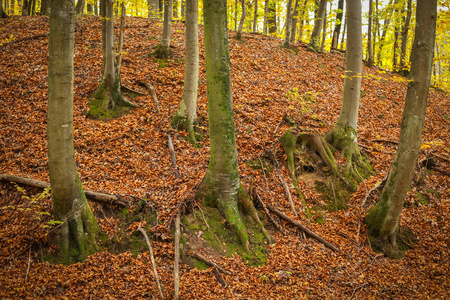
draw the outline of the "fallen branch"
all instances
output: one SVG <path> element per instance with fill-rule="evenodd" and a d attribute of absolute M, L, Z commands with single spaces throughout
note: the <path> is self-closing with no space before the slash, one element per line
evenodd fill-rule
<path fill-rule="evenodd" d="M 140 92 L 129 87 L 122 85 L 121 86 L 122 90 L 125 90 L 129 92 L 137 94 L 143 96 L 147 96 L 148 94 Z"/>
<path fill-rule="evenodd" d="M 179 277 L 179 270 L 180 250 L 180 215 L 178 212 L 175 221 L 175 242 L 174 273 L 174 299 L 177 300 L 179 299 L 179 282 L 180 284 Z"/>
<path fill-rule="evenodd" d="M 138 84 L 140 84 L 144 86 L 149 92 L 152 96 L 154 104 L 158 114 L 160 115 L 161 114 L 159 104 L 156 93 L 152 84 L 151 83 L 147 83 L 143 81 L 138 81 Z"/>
<path fill-rule="evenodd" d="M 327 247 L 334 251 L 339 253 L 341 252 L 338 248 L 327 241 L 309 229 L 299 222 L 291 218 L 283 213 L 277 209 L 268 204 L 266 204 L 267 208 L 271 211 L 276 214 L 283 219 L 295 225 L 312 238 L 316 239 Z"/>
<path fill-rule="evenodd" d="M 213 272 L 215 276 L 217 281 L 224 287 L 228 287 L 228 284 L 227 283 L 216 267 L 214 267 Z"/>
<path fill-rule="evenodd" d="M 172 141 L 170 133 L 167 133 L 168 145 L 171 157 L 172 162 L 174 166 L 175 171 L 175 175 L 176 179 L 179 179 L 180 177 L 178 171 L 177 163 L 176 161 L 176 157 Z"/>
<path fill-rule="evenodd" d="M 267 216 L 273 225 L 284 235 L 285 235 L 284 229 L 274 220 L 266 206 L 262 201 L 259 195 L 256 190 L 256 188 L 251 187 L 251 194 L 253 198 L 264 210 Z"/>
<path fill-rule="evenodd" d="M 0 45 L 0 49 L 12 44 L 19 43 L 24 42 L 22 41 L 27 41 L 42 38 L 47 37 L 50 35 L 47 33 L 44 34 L 36 35 L 35 36 L 27 37 L 20 39 L 11 41 L 2 45 Z"/>
<path fill-rule="evenodd" d="M 376 143 L 383 143 L 381 142 L 387 143 L 391 143 L 396 145 L 399 143 L 396 141 L 384 139 L 374 139 L 372 140 L 371 141 L 371 142 Z"/>
<path fill-rule="evenodd" d="M 157 285 L 161 298 L 162 299 L 164 299 L 163 293 L 161 287 L 159 280 L 158 274 L 156 268 L 156 263 L 154 257 L 153 250 L 147 234 L 140 224 L 137 230 L 141 232 L 143 235 L 145 239 L 148 246 L 150 252 L 150 256 L 153 268 L 153 270 Z"/>
<path fill-rule="evenodd" d="M 279 170 L 279 166 L 277 161 L 276 158 L 272 152 L 273 151 L 268 151 L 267 153 L 269 158 L 271 159 L 275 167 L 275 169 L 276 173 L 279 178 L 282 185 L 285 191 L 285 193 L 288 198 L 294 216 L 298 216 L 297 212 L 294 205 L 291 194 L 287 185 L 280 173 Z"/>
<path fill-rule="evenodd" d="M 448 176 L 450 176 L 450 172 L 436 167 L 434 166 L 432 167 L 431 168 L 431 169 L 440 173 L 444 174 Z"/>
<path fill-rule="evenodd" d="M 217 269 L 221 272 L 227 275 L 231 275 L 233 274 L 229 271 L 224 269 L 218 265 L 214 262 L 210 260 L 204 256 L 200 254 L 195 252 L 190 251 L 189 250 L 188 255 L 194 258 L 198 259 L 202 261 L 208 265 L 213 267 Z"/>
<path fill-rule="evenodd" d="M 128 207 L 131 205 L 126 201 L 122 200 L 119 196 L 107 194 L 100 193 L 88 190 L 83 190 L 86 196 L 89 200 L 105 204 L 111 204 L 118 205 L 124 207 Z M 41 188 L 46 188 L 50 187 L 50 184 L 46 182 L 33 179 L 6 174 L 0 174 L 0 181 L 13 182 L 30 186 Z"/>

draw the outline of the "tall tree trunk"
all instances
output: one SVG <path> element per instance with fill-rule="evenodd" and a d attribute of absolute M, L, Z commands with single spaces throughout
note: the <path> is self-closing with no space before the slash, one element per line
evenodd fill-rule
<path fill-rule="evenodd" d="M 373 0 L 369 0 L 369 6 L 368 25 L 368 29 L 367 48 L 368 55 L 367 60 L 367 65 L 368 67 L 372 67 L 373 66 L 373 62 L 372 43 L 372 25 L 373 5 Z"/>
<path fill-rule="evenodd" d="M 365 219 L 368 229 L 372 247 L 383 252 L 388 256 L 394 258 L 400 258 L 403 254 L 402 248 L 408 247 L 411 239 L 405 236 L 398 223 L 406 194 L 410 187 L 411 178 L 415 168 L 420 149 L 424 124 L 432 66 L 437 14 L 437 0 L 417 0 L 415 37 L 411 55 L 411 70 L 403 115 L 399 142 L 395 158 L 385 186 L 378 202 L 368 213 Z"/>
<path fill-rule="evenodd" d="M 338 9 L 336 17 L 335 26 L 333 34 L 332 44 L 331 49 L 337 49 L 339 41 L 339 38 L 341 27 L 343 15 L 344 4 L 344 0 L 339 0 L 338 3 Z"/>
<path fill-rule="evenodd" d="M 29 0 L 22 0 L 22 16 L 28 16 L 29 14 L 28 8 L 29 4 Z"/>
<path fill-rule="evenodd" d="M 320 0 L 319 7 L 317 11 L 313 29 L 308 45 L 311 49 L 317 50 L 319 48 L 320 38 L 320 34 L 322 30 L 325 14 L 326 10 L 327 0 Z"/>
<path fill-rule="evenodd" d="M 3 3 L 2 0 L 0 0 L 0 18 L 7 18 L 8 16 L 5 11 L 3 7 Z"/>
<path fill-rule="evenodd" d="M 241 4 L 242 10 L 241 16 L 237 33 L 236 39 L 238 40 L 242 40 L 242 36 L 243 28 L 246 16 L 246 11 L 247 13 L 246 7 L 245 0 L 241 0 Z"/>
<path fill-rule="evenodd" d="M 163 32 L 161 42 L 157 45 L 155 50 L 153 54 L 159 58 L 166 59 L 171 56 L 171 51 L 170 47 L 171 43 L 171 38 L 172 16 L 172 0 L 164 0 L 164 11 Z"/>
<path fill-rule="evenodd" d="M 276 6 L 276 1 L 274 0 L 269 0 L 268 14 L 267 21 L 268 31 L 270 35 L 276 35 L 277 31 L 277 25 Z"/>
<path fill-rule="evenodd" d="M 210 147 L 210 159 L 208 169 L 197 196 L 203 200 L 202 204 L 217 208 L 234 231 L 247 251 L 249 250 L 249 238 L 245 224 L 241 216 L 241 210 L 246 206 L 241 203 L 238 207 L 238 195 L 241 188 L 238 170 L 237 152 L 231 88 L 227 22 L 226 0 L 204 0 L 204 14 L 205 18 L 204 35 L 206 71 L 209 125 Z M 253 212 L 256 212 L 251 202 L 246 202 L 253 207 Z"/>
<path fill-rule="evenodd" d="M 375 3 L 375 14 L 373 24 L 374 29 L 373 30 L 373 37 L 372 50 L 373 64 L 375 64 L 376 50 L 377 38 L 379 35 L 379 26 L 380 28 L 379 19 L 379 5 L 378 0 L 376 0 Z"/>
<path fill-rule="evenodd" d="M 361 155 L 357 140 L 357 128 L 359 104 L 361 87 L 362 63 L 362 35 L 361 12 L 361 0 L 348 0 L 346 17 L 348 29 L 346 51 L 346 62 L 343 94 L 342 105 L 340 115 L 335 125 L 326 138 L 335 148 L 342 150 L 342 155 L 346 157 L 346 163 L 348 171 L 352 174 L 354 178 L 359 178 L 354 170 L 355 164 L 364 169 L 369 174 L 373 172 L 367 159 Z"/>
<path fill-rule="evenodd" d="M 383 27 L 383 29 L 380 41 L 379 50 L 377 57 L 377 61 L 380 67 L 383 65 L 381 58 L 382 53 L 383 49 L 386 39 L 387 31 L 389 27 L 391 19 L 391 15 L 393 10 L 392 4 L 393 0 L 390 0 L 387 6 L 386 7 L 386 16 L 384 20 Z"/>
<path fill-rule="evenodd" d="M 114 62 L 115 58 L 114 43 L 114 27 L 113 8 L 114 0 L 105 0 L 106 5 L 106 9 L 105 34 L 106 32 L 105 41 L 105 55 L 104 78 L 104 85 L 107 90 L 112 91 L 116 80 L 115 75 L 115 71 Z M 114 101 L 110 103 L 111 108 L 114 108 L 115 105 Z"/>
<path fill-rule="evenodd" d="M 320 50 L 323 51 L 324 51 L 326 41 L 327 27 L 327 11 L 325 11 L 324 19 L 323 24 L 322 36 L 322 40 Z M 330 2 L 330 10 L 331 12 L 331 8 L 332 2 Z"/>
<path fill-rule="evenodd" d="M 254 11 L 253 28 L 253 32 L 257 32 L 257 26 L 258 10 L 258 0 L 255 0 L 254 7 Z"/>
<path fill-rule="evenodd" d="M 74 8 L 73 1 L 65 0 L 51 1 L 49 56 L 47 128 L 48 144 L 48 161 L 50 181 L 52 190 L 53 210 L 56 219 L 62 222 L 58 233 L 57 242 L 59 249 L 58 262 L 69 263 L 82 260 L 97 249 L 96 240 L 100 230 L 93 214 L 86 200 L 76 168 L 75 154 L 73 142 L 73 73 L 74 41 Z"/>
<path fill-rule="evenodd" d="M 292 21 L 292 0 L 288 0 L 287 3 L 286 12 L 286 17 L 285 28 L 286 26 L 285 38 L 282 47 L 287 48 L 291 47 L 290 46 L 291 23 Z"/>
<path fill-rule="evenodd" d="M 302 10 L 300 24 L 299 32 L 299 36 L 298 40 L 301 41 L 303 40 L 303 30 L 304 24 L 307 20 L 307 4 L 308 0 L 305 0 L 304 3 Z"/>
<path fill-rule="evenodd" d="M 186 0 L 181 0 L 181 18 L 184 19 L 185 19 L 186 15 Z M 198 17 L 197 18 L 198 20 Z"/>
<path fill-rule="evenodd" d="M 159 16 L 159 0 L 147 0 L 148 12 L 147 17 L 150 18 L 158 18 Z"/>
<path fill-rule="evenodd" d="M 31 4 L 29 13 L 31 16 L 35 16 L 36 14 L 36 0 L 32 0 L 32 6 Z"/>
<path fill-rule="evenodd" d="M 298 19 L 299 11 L 299 1 L 301 0 L 295 0 L 294 8 L 294 12 L 292 18 L 292 24 L 291 28 L 290 41 L 291 43 L 295 43 L 296 39 L 296 35 Z"/>
<path fill-rule="evenodd" d="M 181 127 L 185 127 L 189 135 L 191 142 L 195 144 L 196 140 L 193 124 L 196 122 L 197 116 L 196 112 L 197 106 L 198 76 L 199 72 L 199 57 L 198 34 L 198 0 L 186 0 L 186 37 L 185 41 L 186 45 L 186 59 L 185 76 L 182 100 L 178 109 L 172 121 L 172 126 Z"/>
<path fill-rule="evenodd" d="M 394 0 L 394 4 L 395 8 L 394 13 L 394 26 L 394 37 L 392 63 L 392 69 L 395 71 L 399 70 L 398 69 L 398 59 L 397 61 L 398 53 L 398 42 L 400 34 L 400 26 L 398 18 L 398 15 L 401 15 L 401 9 L 398 8 L 399 4 L 399 0 Z"/>
<path fill-rule="evenodd" d="M 178 10 L 179 4 L 178 0 L 172 0 L 173 2 L 173 18 L 177 19 L 178 17 Z"/>
<path fill-rule="evenodd" d="M 268 31 L 268 19 L 269 5 L 269 1 L 271 0 L 265 0 L 264 13 L 264 18 L 263 29 L 263 33 L 266 35 Z"/>
<path fill-rule="evenodd" d="M 93 14 L 93 5 L 90 3 L 88 3 L 87 6 L 87 13 L 91 15 Z"/>
<path fill-rule="evenodd" d="M 78 0 L 76 7 L 76 14 L 80 15 L 84 13 L 85 1 L 86 0 Z"/>
<path fill-rule="evenodd" d="M 403 28 L 402 35 L 401 51 L 400 60 L 400 71 L 403 75 L 407 75 L 408 71 L 409 70 L 405 69 L 407 62 L 406 54 L 407 50 L 408 34 L 410 23 L 412 11 L 412 0 L 408 0 L 407 5 L 407 9 L 406 16 Z"/>
<path fill-rule="evenodd" d="M 340 48 L 342 50 L 344 46 L 345 39 L 347 26 L 347 17 L 345 17 L 344 22 L 343 30 L 341 39 Z"/>
<path fill-rule="evenodd" d="M 98 2 L 99 1 L 95 0 L 94 3 L 94 13 L 97 17 L 99 15 Z"/>

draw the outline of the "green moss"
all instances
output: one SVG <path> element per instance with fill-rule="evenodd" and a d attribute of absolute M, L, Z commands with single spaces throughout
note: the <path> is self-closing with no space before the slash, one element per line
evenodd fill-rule
<path fill-rule="evenodd" d="M 349 208 L 347 203 L 350 198 L 351 194 L 346 185 L 339 180 L 332 178 L 331 182 L 317 181 L 315 187 L 316 191 L 322 194 L 322 198 L 326 204 L 322 208 L 328 211 L 336 211 L 345 209 Z M 330 183 L 333 182 L 333 184 Z"/>
<path fill-rule="evenodd" d="M 429 199 L 428 195 L 417 192 L 416 194 L 418 198 L 418 202 L 423 205 L 426 206 L 428 205 L 428 201 Z"/>
<path fill-rule="evenodd" d="M 257 158 L 247 162 L 247 163 L 252 169 L 257 170 L 264 170 L 265 174 L 269 174 L 273 169 L 273 165 L 265 158 L 260 158 L 262 159 Z"/>

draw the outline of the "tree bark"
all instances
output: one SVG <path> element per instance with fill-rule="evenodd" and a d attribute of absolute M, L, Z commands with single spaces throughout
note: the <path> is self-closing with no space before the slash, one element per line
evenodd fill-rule
<path fill-rule="evenodd" d="M 53 202 L 53 211 L 56 219 L 62 222 L 58 235 L 57 242 L 59 249 L 59 261 L 65 263 L 82 260 L 97 249 L 96 240 L 100 230 L 93 214 L 88 204 L 76 169 L 75 154 L 73 142 L 73 73 L 74 41 L 74 8 L 73 1 L 65 0 L 51 1 L 49 52 L 48 97 L 47 124 L 48 148 L 48 163 Z"/>
<path fill-rule="evenodd" d="M 8 16 L 5 11 L 3 7 L 3 2 L 4 1 L 0 0 L 0 18 L 7 18 Z"/>
<path fill-rule="evenodd" d="M 238 40 L 242 40 L 242 36 L 243 28 L 246 16 L 246 11 L 247 13 L 246 7 L 245 0 L 241 0 L 242 10 L 241 16 L 237 33 L 236 38 Z"/>
<path fill-rule="evenodd" d="M 296 39 L 296 35 L 298 19 L 299 11 L 299 4 L 300 0 L 295 0 L 293 16 L 292 17 L 292 23 L 291 28 L 290 41 L 291 43 L 295 43 Z"/>
<path fill-rule="evenodd" d="M 172 121 L 172 126 L 184 126 L 189 134 L 192 143 L 196 142 L 195 134 L 193 124 L 196 122 L 197 116 L 196 112 L 197 106 L 198 76 L 199 72 L 199 57 L 198 34 L 198 0 L 186 0 L 186 37 L 185 41 L 186 45 L 186 59 L 185 76 L 182 100 L 178 109 Z"/>
<path fill-rule="evenodd" d="M 172 16 L 172 0 L 164 0 L 164 11 L 163 32 L 161 42 L 157 45 L 155 50 L 154 55 L 159 58 L 166 59 L 170 57 L 171 55 L 170 44 L 171 46 L 171 38 Z"/>
<path fill-rule="evenodd" d="M 22 4 L 22 16 L 29 16 L 29 0 L 21 0 L 23 1 Z"/>
<path fill-rule="evenodd" d="M 173 18 L 177 19 L 178 18 L 178 14 L 179 8 L 178 10 L 179 4 L 178 0 L 172 0 L 173 2 L 173 6 L 172 4 L 173 10 Z"/>
<path fill-rule="evenodd" d="M 291 32 L 292 12 L 292 0 L 288 0 L 287 3 L 286 12 L 285 33 L 285 37 L 282 47 L 287 48 L 291 47 L 290 46 L 290 36 Z"/>
<path fill-rule="evenodd" d="M 324 19 L 323 24 L 322 36 L 322 40 L 321 44 L 320 51 L 324 51 L 326 41 L 327 25 L 327 11 L 325 11 Z M 332 7 L 331 8 L 332 3 L 330 1 L 330 12 Z"/>
<path fill-rule="evenodd" d="M 417 4 L 415 37 L 411 55 L 411 70 L 403 115 L 400 138 L 395 158 L 380 199 L 377 203 L 368 213 L 365 219 L 367 225 L 372 246 L 384 252 L 388 257 L 401 258 L 402 252 L 399 246 L 400 231 L 398 221 L 416 164 L 421 144 L 432 67 L 434 43 L 436 30 L 437 6 L 437 0 L 418 0 Z"/>
<path fill-rule="evenodd" d="M 368 25 L 368 29 L 367 48 L 368 55 L 367 58 L 367 64 L 365 64 L 369 67 L 372 67 L 373 65 L 373 61 L 372 42 L 372 25 L 373 5 L 373 0 L 369 0 L 369 6 Z"/>
<path fill-rule="evenodd" d="M 406 55 L 407 49 L 408 35 L 411 17 L 412 11 L 412 0 L 408 0 L 407 5 L 407 11 L 405 20 L 402 33 L 401 53 L 400 58 L 400 65 L 399 67 L 401 74 L 406 75 L 408 71 L 406 65 L 407 67 L 407 60 Z"/>
<path fill-rule="evenodd" d="M 158 18 L 159 16 L 159 0 L 147 0 L 148 12 L 147 17 L 150 18 Z"/>
<path fill-rule="evenodd" d="M 276 35 L 277 31 L 277 27 L 276 10 L 276 1 L 274 0 L 269 0 L 269 3 L 267 21 L 268 31 L 270 35 Z"/>
<path fill-rule="evenodd" d="M 320 34 L 322 30 L 326 10 L 327 0 L 320 0 L 319 9 L 318 7 L 317 13 L 314 24 L 314 27 L 308 44 L 311 49 L 318 50 L 320 41 Z"/>
<path fill-rule="evenodd" d="M 268 24 L 268 18 L 269 4 L 269 0 L 265 0 L 264 12 L 264 16 L 263 31 L 264 34 L 267 34 Z"/>
<path fill-rule="evenodd" d="M 336 17 L 335 26 L 333 34 L 332 44 L 331 49 L 337 49 L 339 41 L 339 38 L 341 27 L 343 15 L 344 4 L 344 0 L 339 0 L 338 5 L 338 9 Z"/>
<path fill-rule="evenodd" d="M 105 0 L 106 7 L 105 14 L 106 12 L 105 29 L 105 55 L 104 78 L 104 86 L 108 91 L 112 91 L 116 80 L 115 75 L 115 71 L 114 62 L 115 58 L 114 45 L 114 25 L 113 8 L 114 0 Z M 112 100 L 110 106 L 114 109 L 115 104 Z"/>
<path fill-rule="evenodd" d="M 85 1 L 86 0 L 78 0 L 76 7 L 76 14 L 81 15 L 84 13 Z"/>
<path fill-rule="evenodd" d="M 257 26 L 258 10 L 258 0 L 255 0 L 254 7 L 254 11 L 253 28 L 253 32 L 257 32 Z"/>
<path fill-rule="evenodd" d="M 394 0 L 390 0 L 387 6 L 386 7 L 386 16 L 384 20 L 382 35 L 381 35 L 379 48 L 377 58 L 378 65 L 381 66 L 383 65 L 381 59 L 382 52 L 385 42 L 388 28 L 391 20 L 392 8 L 392 1 Z"/>

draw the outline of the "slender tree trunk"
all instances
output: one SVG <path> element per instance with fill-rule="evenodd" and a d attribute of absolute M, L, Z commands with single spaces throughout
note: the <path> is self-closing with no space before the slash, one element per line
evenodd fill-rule
<path fill-rule="evenodd" d="M 186 15 L 186 0 L 181 0 L 181 15 L 182 19 L 185 19 Z"/>
<path fill-rule="evenodd" d="M 172 121 L 172 125 L 177 127 L 181 126 L 185 127 L 192 142 L 195 143 L 196 139 L 193 124 L 196 122 L 197 116 L 196 112 L 197 106 L 198 76 L 199 70 L 199 57 L 198 34 L 198 0 L 186 0 L 186 37 L 185 41 L 186 45 L 186 59 L 185 76 L 182 100 L 178 109 Z"/>
<path fill-rule="evenodd" d="M 341 27 L 343 15 L 344 4 L 344 0 L 339 0 L 338 5 L 338 9 L 336 17 L 335 26 L 333 34 L 332 44 L 331 49 L 337 49 L 339 41 L 339 38 Z"/>
<path fill-rule="evenodd" d="M 47 126 L 48 146 L 48 161 L 50 181 L 52 190 L 53 210 L 56 220 L 63 222 L 60 227 L 57 239 L 59 250 L 58 262 L 68 263 L 85 259 L 88 255 L 96 250 L 96 239 L 100 231 L 94 216 L 86 200 L 76 168 L 75 154 L 73 142 L 73 68 L 74 46 L 74 8 L 73 1 L 65 0 L 52 1 L 50 21 L 48 92 Z"/>
<path fill-rule="evenodd" d="M 276 1 L 274 0 L 269 0 L 268 14 L 268 18 L 267 22 L 269 34 L 274 35 L 276 35 L 277 31 L 276 5 Z"/>
<path fill-rule="evenodd" d="M 437 14 L 437 0 L 418 0 L 417 5 L 415 37 L 411 55 L 411 70 L 403 115 L 400 138 L 395 158 L 385 186 L 378 202 L 368 213 L 365 220 L 368 227 L 370 243 L 375 249 L 383 251 L 388 256 L 394 258 L 400 258 L 403 254 L 402 248 L 408 247 L 410 238 L 405 237 L 404 231 L 400 229 L 398 223 L 406 194 L 410 187 L 411 178 L 415 168 L 420 149 L 424 124 L 432 66 Z"/>
<path fill-rule="evenodd" d="M 327 11 L 325 11 L 324 19 L 323 23 L 322 38 L 321 46 L 320 50 L 323 51 L 324 51 L 326 41 L 327 27 Z M 330 1 L 330 12 L 331 10 L 331 5 L 332 3 Z"/>
<path fill-rule="evenodd" d="M 159 0 L 147 0 L 148 12 L 147 17 L 150 18 L 158 18 L 159 16 Z"/>
<path fill-rule="evenodd" d="M 242 36 L 243 28 L 246 16 L 246 7 L 245 0 L 241 0 L 242 12 L 241 16 L 237 33 L 236 39 L 238 40 L 242 40 Z"/>
<path fill-rule="evenodd" d="M 163 32 L 160 44 L 156 48 L 153 54 L 159 58 L 166 59 L 171 56 L 171 51 L 170 47 L 171 43 L 171 38 L 172 16 L 172 0 L 164 0 L 164 15 L 163 28 Z"/>
<path fill-rule="evenodd" d="M 94 13 L 97 17 L 99 15 L 98 2 L 99 1 L 95 0 L 94 3 Z"/>
<path fill-rule="evenodd" d="M 32 4 L 30 8 L 30 15 L 35 16 L 36 14 L 36 0 L 32 0 Z"/>
<path fill-rule="evenodd" d="M 296 39 L 296 35 L 298 19 L 299 11 L 299 1 L 301 0 L 295 0 L 294 8 L 294 12 L 292 18 L 292 24 L 291 28 L 290 41 L 291 43 L 295 43 Z"/>
<path fill-rule="evenodd" d="M 340 115 L 335 125 L 325 139 L 337 149 L 341 149 L 343 157 L 346 157 L 346 164 L 348 171 L 357 179 L 361 180 L 354 170 L 355 164 L 364 169 L 365 173 L 372 173 L 373 171 L 367 159 L 361 155 L 357 140 L 357 130 L 359 103 L 361 87 L 362 67 L 362 54 L 363 50 L 362 41 L 361 4 L 361 0 L 347 0 L 347 11 L 346 15 L 348 30 L 346 52 L 346 63 L 342 104 Z M 356 190 L 356 185 L 352 187 Z"/>
<path fill-rule="evenodd" d="M 307 20 L 307 4 L 308 0 L 305 0 L 304 3 L 302 10 L 300 24 L 299 32 L 299 36 L 298 40 L 301 41 L 303 40 L 303 28 L 304 24 Z"/>
<path fill-rule="evenodd" d="M 317 50 L 319 46 L 320 40 L 320 34 L 322 30 L 324 20 L 326 11 L 327 0 L 320 0 L 319 8 L 318 8 L 314 24 L 314 27 L 308 44 L 311 49 Z"/>
<path fill-rule="evenodd" d="M 2 0 L 0 0 L 0 18 L 7 18 L 8 16 L 5 11 L 3 7 L 3 3 Z"/>
<path fill-rule="evenodd" d="M 172 0 L 173 2 L 173 18 L 178 19 L 178 10 L 179 4 L 178 0 Z"/>
<path fill-rule="evenodd" d="M 22 16 L 28 16 L 29 14 L 28 8 L 29 2 L 29 0 L 22 0 Z"/>
<path fill-rule="evenodd" d="M 257 33 L 257 26 L 258 10 L 258 0 L 255 0 L 254 7 L 254 11 L 253 28 L 253 32 Z"/>
<path fill-rule="evenodd" d="M 405 69 L 407 62 L 406 54 L 407 50 L 408 34 L 410 23 L 412 11 L 412 0 L 408 0 L 407 5 L 407 11 L 405 20 L 402 33 L 401 53 L 400 58 L 400 70 L 403 75 L 407 75 L 408 72 L 407 67 L 405 71 Z"/>
<path fill-rule="evenodd" d="M 94 14 L 93 13 L 93 5 L 90 3 L 88 3 L 87 6 L 87 13 L 90 15 Z"/>
<path fill-rule="evenodd" d="M 104 80 L 104 85 L 107 90 L 112 91 L 116 80 L 115 75 L 115 71 L 114 62 L 115 58 L 114 43 L 114 33 L 113 8 L 114 0 L 105 0 L 106 6 L 105 14 L 106 12 L 105 31 L 106 35 L 105 40 L 105 57 Z M 112 108 L 115 106 L 114 102 L 111 103 Z"/>
<path fill-rule="evenodd" d="M 394 39 L 393 48 L 392 53 L 393 51 L 392 62 L 392 69 L 395 71 L 399 70 L 398 69 L 398 59 L 397 61 L 398 53 L 398 42 L 400 34 L 400 26 L 397 15 L 401 14 L 401 9 L 398 8 L 399 4 L 398 0 L 394 0 L 394 4 L 395 8 L 394 13 L 395 18 L 394 19 L 395 23 L 394 30 Z"/>
<path fill-rule="evenodd" d="M 368 30 L 367 49 L 368 54 L 367 61 L 367 65 L 368 67 L 372 67 L 373 66 L 373 62 L 372 43 L 372 24 L 373 4 L 373 0 L 369 0 L 369 7 L 368 26 Z"/>
<path fill-rule="evenodd" d="M 377 57 L 378 64 L 381 66 L 383 65 L 381 58 L 382 53 L 386 38 L 388 28 L 390 24 L 392 11 L 392 1 L 394 0 L 390 0 L 386 8 L 386 16 L 384 20 L 382 35 L 380 41 L 379 51 Z"/>
<path fill-rule="evenodd" d="M 340 48 L 342 50 L 344 46 L 345 39 L 347 26 L 347 17 L 345 17 L 344 22 L 343 30 L 341 39 Z"/>
<path fill-rule="evenodd" d="M 373 64 L 375 64 L 376 50 L 377 38 L 379 35 L 379 27 L 380 27 L 378 14 L 379 14 L 378 4 L 378 0 L 376 0 L 375 3 L 375 13 L 373 25 L 374 25 L 373 34 L 372 53 L 373 60 Z"/>
<path fill-rule="evenodd" d="M 286 17 L 285 28 L 286 26 L 285 38 L 282 47 L 287 48 L 291 47 L 290 46 L 291 23 L 292 21 L 292 0 L 288 0 L 287 3 L 286 12 Z"/>
<path fill-rule="evenodd" d="M 76 7 L 76 12 L 79 16 L 80 15 L 84 13 L 85 0 L 78 0 Z"/>
<path fill-rule="evenodd" d="M 264 16 L 263 31 L 264 34 L 267 35 L 268 30 L 268 19 L 269 5 L 269 1 L 271 0 L 265 0 L 264 12 Z"/>

